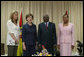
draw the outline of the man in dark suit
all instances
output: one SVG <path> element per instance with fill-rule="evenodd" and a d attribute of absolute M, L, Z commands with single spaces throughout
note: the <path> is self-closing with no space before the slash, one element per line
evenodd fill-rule
<path fill-rule="evenodd" d="M 56 31 L 55 24 L 51 22 L 49 22 L 49 16 L 48 15 L 44 15 L 43 18 L 44 22 L 40 23 L 38 27 L 38 40 L 39 46 L 40 48 L 43 44 L 44 45 L 46 49 L 47 49 L 49 53 L 53 54 L 53 50 L 54 48 L 52 47 L 56 47 L 57 42 L 56 37 Z"/>

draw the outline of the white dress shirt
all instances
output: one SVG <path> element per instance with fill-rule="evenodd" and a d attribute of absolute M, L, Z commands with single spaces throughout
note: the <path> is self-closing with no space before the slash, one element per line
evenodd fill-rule
<path fill-rule="evenodd" d="M 49 23 L 50 22 L 45 22 L 45 26 L 46 24 L 47 23 L 47 28 L 49 24 Z"/>

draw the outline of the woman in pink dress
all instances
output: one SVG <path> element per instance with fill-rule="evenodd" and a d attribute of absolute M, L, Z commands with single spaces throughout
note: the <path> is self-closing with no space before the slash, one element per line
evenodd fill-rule
<path fill-rule="evenodd" d="M 60 49 L 60 56 L 71 56 L 72 52 L 72 50 L 74 47 L 74 25 L 71 23 L 69 23 L 69 18 L 68 14 L 65 14 L 63 17 L 63 23 L 60 23 L 59 26 L 58 36 L 57 45 L 58 45 L 58 49 Z"/>

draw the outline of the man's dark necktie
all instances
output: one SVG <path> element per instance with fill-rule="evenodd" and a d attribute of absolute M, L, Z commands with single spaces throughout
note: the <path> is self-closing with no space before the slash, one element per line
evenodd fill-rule
<path fill-rule="evenodd" d="M 46 31 L 48 29 L 47 22 L 46 23 Z"/>

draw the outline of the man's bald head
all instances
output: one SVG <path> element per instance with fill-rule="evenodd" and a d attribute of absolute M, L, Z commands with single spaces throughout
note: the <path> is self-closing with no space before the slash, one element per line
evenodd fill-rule
<path fill-rule="evenodd" d="M 48 22 L 49 20 L 49 16 L 47 14 L 43 16 L 43 18 L 44 22 Z"/>

